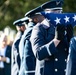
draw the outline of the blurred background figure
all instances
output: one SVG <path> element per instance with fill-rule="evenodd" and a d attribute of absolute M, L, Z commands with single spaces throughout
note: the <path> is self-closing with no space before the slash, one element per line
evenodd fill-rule
<path fill-rule="evenodd" d="M 14 75 L 18 75 L 20 67 L 20 63 L 21 61 L 19 51 L 19 44 L 22 36 L 26 28 L 26 26 L 24 20 L 20 19 L 18 20 L 16 20 L 13 24 L 16 26 L 17 32 L 15 39 L 12 46 L 12 52 L 11 53 L 12 57 L 11 70 L 11 74 Z"/>
<path fill-rule="evenodd" d="M 10 47 L 7 43 L 8 39 L 6 34 L 5 36 L 4 32 L 1 36 L 0 41 L 0 75 L 11 75 L 11 45 Z"/>
<path fill-rule="evenodd" d="M 24 35 L 26 31 L 28 25 L 29 19 L 28 17 L 24 17 L 23 19 L 25 22 L 26 29 L 25 29 L 20 41 L 19 45 L 19 49 L 20 59 L 22 60 L 23 53 L 24 51 L 23 50 L 24 46 L 24 42 L 25 36 Z"/>
<path fill-rule="evenodd" d="M 7 36 L 8 38 L 8 42 L 7 42 L 11 47 L 15 38 L 16 32 L 17 31 L 12 29 L 8 26 L 6 26 L 3 31 Z"/>
<path fill-rule="evenodd" d="M 8 43 L 11 47 L 13 43 L 15 38 L 16 32 L 15 30 L 11 30 L 8 36 L 8 40 L 9 38 Z"/>
<path fill-rule="evenodd" d="M 0 31 L 0 38 L 2 33 L 3 35 L 3 31 Z"/>

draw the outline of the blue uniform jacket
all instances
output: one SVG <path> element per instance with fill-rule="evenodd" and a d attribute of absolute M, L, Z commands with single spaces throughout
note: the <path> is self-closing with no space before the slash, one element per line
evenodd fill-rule
<path fill-rule="evenodd" d="M 36 60 L 35 62 L 35 57 L 32 51 L 31 42 L 30 44 L 30 39 L 31 33 L 34 25 L 31 21 L 28 25 L 28 27 L 25 32 L 25 38 L 24 42 L 25 46 L 24 44 L 24 48 L 23 52 L 24 50 L 23 54 L 24 52 L 21 64 L 21 68 L 19 69 L 22 69 L 20 73 L 18 74 L 20 75 L 34 75 L 35 73 L 35 64 Z M 24 74 L 24 73 L 25 73 L 26 74 Z"/>
<path fill-rule="evenodd" d="M 12 75 L 15 74 L 13 75 L 18 75 L 18 74 L 20 67 L 20 63 L 21 59 L 20 61 L 19 48 L 19 44 L 22 34 L 22 33 L 23 32 L 19 31 L 16 36 L 15 40 L 12 46 L 12 53 L 11 51 L 12 55 L 12 60 L 11 69 Z"/>
<path fill-rule="evenodd" d="M 4 69 L 5 75 L 11 75 L 11 50 L 11 46 L 7 45 L 6 52 L 5 53 L 5 57 L 6 57 L 10 58 L 10 63 L 8 63 L 4 62 Z"/>
<path fill-rule="evenodd" d="M 55 34 L 55 29 L 52 25 L 47 29 L 46 30 L 43 26 L 45 25 L 37 25 L 35 26 L 34 26 L 30 40 L 31 40 L 32 47 L 35 57 L 37 58 L 36 69 L 35 75 L 65 75 L 66 61 L 66 60 L 68 53 L 66 47 L 67 49 L 67 44 L 65 40 L 61 42 L 60 43 L 57 47 L 57 49 L 55 46 L 53 42 L 54 41 L 50 41 L 54 38 Z"/>
<path fill-rule="evenodd" d="M 72 38 L 70 42 L 69 53 L 67 63 L 66 75 L 76 75 L 76 37 Z"/>

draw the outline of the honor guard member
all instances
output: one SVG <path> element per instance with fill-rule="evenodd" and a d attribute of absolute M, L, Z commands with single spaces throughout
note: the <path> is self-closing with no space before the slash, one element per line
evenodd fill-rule
<path fill-rule="evenodd" d="M 51 23 L 46 19 L 42 16 L 40 15 L 35 15 L 40 17 L 37 17 L 37 21 L 39 22 L 38 24 L 34 26 L 31 36 L 30 40 L 31 42 L 33 51 L 36 58 L 37 58 L 36 69 L 35 75 L 65 75 L 66 64 L 66 60 L 68 53 L 68 46 L 67 42 L 68 42 L 65 36 L 65 26 L 63 25 L 58 25 L 56 29 L 57 33 L 55 36 L 55 28 L 53 26 L 55 25 L 51 25 Z M 49 4 L 47 3 L 45 3 L 42 7 L 43 9 L 50 8 L 51 10 L 51 6 L 52 8 L 51 12 L 52 11 L 54 12 L 53 8 L 57 9 L 55 11 L 59 10 L 58 9 L 59 7 L 59 9 L 63 7 L 61 7 L 62 3 L 61 5 L 62 2 L 58 1 L 53 1 L 51 2 L 50 0 Z M 56 39 L 53 38 L 56 37 Z"/>
<path fill-rule="evenodd" d="M 25 21 L 26 29 L 25 29 L 20 41 L 19 45 L 19 49 L 20 59 L 22 60 L 23 53 L 24 51 L 23 52 L 24 44 L 24 39 L 25 39 L 24 35 L 28 26 L 29 20 L 29 18 L 27 17 L 23 17 L 25 18 L 21 19 Z"/>
<path fill-rule="evenodd" d="M 70 42 L 69 53 L 68 57 L 67 62 L 66 75 L 76 75 L 76 36 L 72 38 Z"/>
<path fill-rule="evenodd" d="M 73 35 L 73 27 L 68 25 L 68 29 L 67 30 L 68 30 L 68 34 L 69 34 L 69 36 L 71 36 L 70 38 L 68 38 L 68 41 L 70 41 L 70 46 L 69 46 L 69 54 L 68 54 L 68 58 L 67 58 L 66 74 L 65 75 L 76 75 L 76 66 L 75 65 L 76 64 L 76 60 L 75 59 L 76 59 L 75 55 L 76 56 L 76 52 L 75 51 L 76 51 L 76 36 L 75 37 L 73 37 L 74 35 Z M 70 33 L 71 30 L 71 33 Z M 72 35 L 72 36 L 71 35 Z M 73 38 L 72 37 L 73 37 Z M 72 39 L 71 38 L 72 38 Z M 71 40 L 70 40 L 71 39 Z"/>
<path fill-rule="evenodd" d="M 22 19 L 16 20 L 13 24 L 15 25 L 18 32 L 17 33 L 14 41 L 12 47 L 12 58 L 11 71 L 12 75 L 18 75 L 20 67 L 20 63 L 21 59 L 20 61 L 19 47 L 19 43 L 22 35 L 23 35 L 24 31 L 26 28 L 25 22 L 26 20 L 25 21 L 22 17 Z"/>
<path fill-rule="evenodd" d="M 24 48 L 23 52 L 24 50 L 23 54 L 24 53 L 22 61 L 20 70 L 19 75 L 35 75 L 35 71 L 36 61 L 35 57 L 32 51 L 30 40 L 31 33 L 33 28 L 33 25 L 34 27 L 36 23 L 33 21 L 35 13 L 42 11 L 42 8 L 40 7 L 38 7 L 34 9 L 26 13 L 26 14 L 24 15 L 29 17 L 29 21 L 28 26 L 24 34 L 25 39 L 24 40 L 24 44 L 25 42 L 24 47 Z"/>

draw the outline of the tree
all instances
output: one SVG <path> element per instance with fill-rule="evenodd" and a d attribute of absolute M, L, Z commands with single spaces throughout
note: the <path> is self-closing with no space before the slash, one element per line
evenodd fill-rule
<path fill-rule="evenodd" d="M 10 26 L 11 28 L 15 28 L 15 26 L 13 26 L 13 22 L 16 20 L 21 18 L 25 16 L 23 15 L 30 10 L 31 10 L 36 7 L 47 1 L 48 0 L 42 0 L 44 1 L 40 0 L 1 0 L 0 7 L 0 20 L 1 26 L 0 27 L 1 31 L 5 26 Z"/>
<path fill-rule="evenodd" d="M 25 13 L 29 11 L 30 10 L 31 10 L 44 3 L 45 2 L 50 1 L 48 0 L 0 0 L 0 30 L 3 30 L 6 26 L 10 26 L 11 28 L 15 29 L 15 26 L 13 24 L 14 21 L 23 17 L 24 17 Z M 65 12 L 76 12 L 76 0 L 65 0 L 64 3 L 64 7 L 63 5 L 64 11 Z"/>

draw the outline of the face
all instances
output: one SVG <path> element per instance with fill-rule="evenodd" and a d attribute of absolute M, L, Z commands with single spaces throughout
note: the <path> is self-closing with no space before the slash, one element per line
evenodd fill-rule
<path fill-rule="evenodd" d="M 26 28 L 26 25 L 24 25 L 20 27 L 20 30 L 24 32 Z"/>
<path fill-rule="evenodd" d="M 16 26 L 16 28 L 19 32 L 20 31 L 24 32 L 27 27 L 26 28 L 27 25 L 26 24 L 21 26 Z"/>
<path fill-rule="evenodd" d="M 40 23 L 45 19 L 44 16 L 40 15 L 38 15 L 34 18 L 34 22 L 39 23 Z"/>

